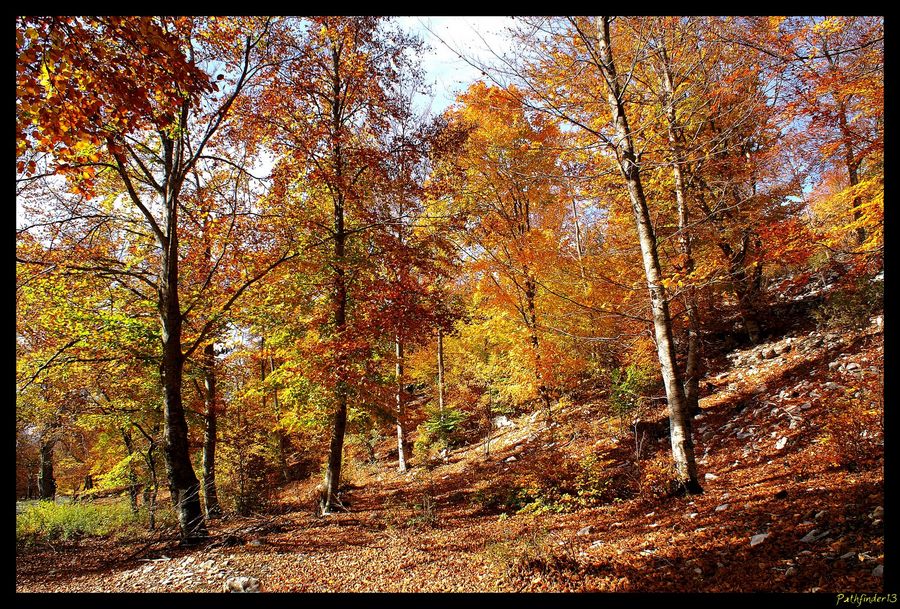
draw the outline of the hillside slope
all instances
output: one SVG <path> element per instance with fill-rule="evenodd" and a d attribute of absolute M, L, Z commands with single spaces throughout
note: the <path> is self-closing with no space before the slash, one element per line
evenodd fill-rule
<path fill-rule="evenodd" d="M 259 578 L 264 591 L 781 591 L 804 592 L 881 592 L 884 549 L 882 392 L 883 340 L 880 317 L 863 330 L 828 331 L 794 329 L 764 344 L 728 353 L 702 383 L 706 392 L 693 432 L 705 493 L 695 496 L 670 496 L 664 484 L 668 459 L 667 420 L 661 404 L 644 411 L 637 426 L 600 415 L 599 405 L 587 402 L 560 406 L 549 429 L 540 415 L 522 415 L 493 433 L 488 456 L 482 444 L 455 449 L 444 463 L 416 464 L 408 474 L 396 474 L 391 463 L 352 466 L 344 497 L 350 511 L 318 518 L 312 510 L 316 479 L 282 488 L 274 514 L 252 518 L 229 518 L 212 523 L 210 544 L 199 548 L 182 548 L 167 538 L 127 543 L 110 539 L 72 541 L 17 554 L 16 591 L 220 591 L 225 579 L 239 574 Z"/>

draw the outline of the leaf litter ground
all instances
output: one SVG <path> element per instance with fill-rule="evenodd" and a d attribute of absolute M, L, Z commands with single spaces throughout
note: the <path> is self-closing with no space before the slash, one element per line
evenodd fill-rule
<path fill-rule="evenodd" d="M 196 548 L 179 547 L 169 530 L 141 539 L 88 538 L 16 549 L 16 591 L 218 592 L 230 576 L 258 577 L 267 592 L 671 591 L 676 592 L 878 592 L 883 590 L 883 447 L 844 467 L 833 464 L 824 432 L 830 403 L 868 383 L 880 382 L 883 365 L 883 334 L 871 328 L 841 336 L 812 331 L 801 332 L 722 358 L 719 374 L 709 374 L 702 414 L 694 423 L 695 448 L 705 491 L 702 495 L 658 497 L 649 493 L 625 493 L 613 502 L 568 513 L 518 514 L 488 501 L 492 490 L 513 489 L 525 479 L 538 479 L 564 462 L 599 454 L 612 472 L 621 472 L 612 484 L 636 484 L 632 435 L 610 440 L 589 402 L 556 411 L 550 430 L 537 417 L 521 416 L 514 427 L 495 432 L 488 459 L 479 445 L 452 451 L 448 461 L 398 474 L 387 465 L 360 467 L 344 496 L 350 511 L 319 517 L 313 511 L 314 480 L 282 488 L 272 513 L 245 518 L 231 517 L 210 522 L 211 541 Z M 668 448 L 666 433 L 651 434 L 642 458 L 665 458 Z M 660 407 L 642 417 L 665 431 L 665 410 Z"/>

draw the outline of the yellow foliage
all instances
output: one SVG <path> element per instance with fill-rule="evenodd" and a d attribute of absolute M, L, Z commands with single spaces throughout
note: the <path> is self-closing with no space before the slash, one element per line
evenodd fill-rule
<path fill-rule="evenodd" d="M 812 207 L 817 222 L 824 235 L 824 245 L 834 249 L 843 249 L 851 246 L 856 252 L 871 252 L 883 246 L 884 188 L 883 176 L 879 175 L 862 181 L 857 185 L 844 188 L 815 201 Z M 857 244 L 854 239 L 858 229 L 865 230 L 866 240 L 861 244 Z M 855 201 L 859 202 L 854 206 Z"/>

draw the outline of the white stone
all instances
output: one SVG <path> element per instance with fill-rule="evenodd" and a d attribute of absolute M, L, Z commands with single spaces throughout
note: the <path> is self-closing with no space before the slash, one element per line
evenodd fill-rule
<path fill-rule="evenodd" d="M 775 447 L 777 450 L 781 450 L 785 447 L 787 442 L 787 438 L 786 437 L 782 437 L 776 442 Z"/>
<path fill-rule="evenodd" d="M 758 545 L 764 541 L 768 536 L 768 534 L 758 534 L 751 537 L 750 543 L 751 547 Z"/>
<path fill-rule="evenodd" d="M 494 418 L 492 422 L 494 427 L 497 428 L 515 427 L 515 424 L 507 417 L 503 415 L 499 415 Z"/>
<path fill-rule="evenodd" d="M 825 537 L 830 531 L 821 532 L 821 534 L 818 529 L 814 529 L 799 540 L 803 543 L 812 543 L 821 539 Z"/>
<path fill-rule="evenodd" d="M 223 585 L 223 592 L 234 592 L 241 593 L 260 592 L 260 583 L 257 578 L 242 576 L 240 577 L 233 577 L 226 580 Z"/>

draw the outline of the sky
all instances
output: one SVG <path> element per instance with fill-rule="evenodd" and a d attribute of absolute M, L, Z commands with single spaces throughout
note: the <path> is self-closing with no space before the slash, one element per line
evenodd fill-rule
<path fill-rule="evenodd" d="M 420 100 L 425 107 L 431 101 L 431 111 L 437 115 L 453 102 L 457 94 L 466 89 L 468 85 L 483 77 L 480 70 L 468 64 L 458 57 L 457 51 L 467 57 L 488 61 L 493 58 L 493 53 L 501 54 L 509 52 L 511 46 L 504 30 L 514 24 L 510 17 L 398 17 L 397 22 L 399 26 L 420 36 L 430 48 L 425 51 L 421 57 L 427 80 L 431 83 L 433 100 Z"/>

